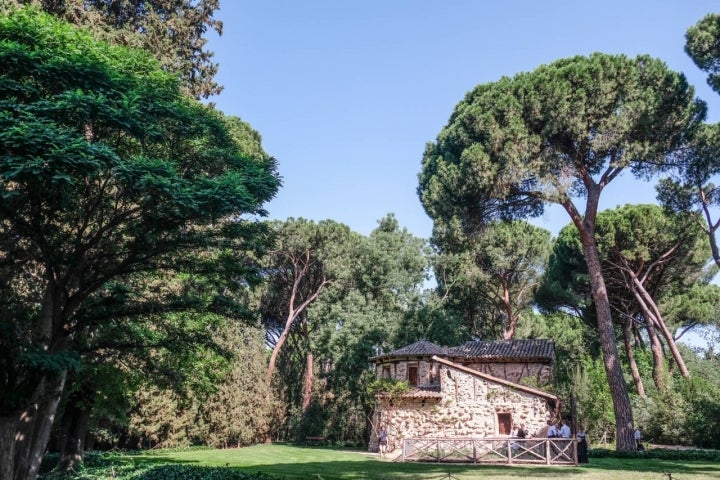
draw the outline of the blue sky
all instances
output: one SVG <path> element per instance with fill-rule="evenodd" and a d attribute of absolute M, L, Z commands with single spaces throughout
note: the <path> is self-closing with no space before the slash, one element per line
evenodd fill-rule
<path fill-rule="evenodd" d="M 302 217 L 315 220 L 333 219 L 367 235 L 387 213 L 394 212 L 401 225 L 417 236 L 429 238 L 433 224 L 422 209 L 416 191 L 424 144 L 435 139 L 456 105 L 473 86 L 525 71 L 561 58 L 598 52 L 630 55 L 649 54 L 665 61 L 672 69 L 683 72 L 709 106 L 709 119 L 719 119 L 720 98 L 706 86 L 704 73 L 699 71 L 683 51 L 685 31 L 708 13 L 720 11 L 717 0 L 609 0 L 592 2 L 579 0 L 463 0 L 265 1 L 223 0 L 217 17 L 224 22 L 224 35 L 209 42 L 220 68 L 217 79 L 226 89 L 213 100 L 223 112 L 243 118 L 262 134 L 265 151 L 277 158 L 284 186 L 267 207 L 272 218 Z M 628 174 L 604 191 L 602 209 L 626 203 L 654 202 L 653 186 L 635 181 Z M 555 233 L 569 221 L 565 213 L 555 207 L 534 222 Z"/>

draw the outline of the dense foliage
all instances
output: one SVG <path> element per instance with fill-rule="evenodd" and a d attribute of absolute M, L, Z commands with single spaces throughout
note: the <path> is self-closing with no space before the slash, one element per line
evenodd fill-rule
<path fill-rule="evenodd" d="M 634 58 L 596 53 L 589 56 L 561 59 L 528 73 L 477 86 L 459 103 L 435 142 L 426 146 L 418 191 L 426 212 L 433 218 L 435 234 L 458 228 L 467 237 L 475 236 L 494 221 L 539 216 L 547 204 L 558 204 L 566 211 L 580 235 L 583 255 L 588 271 L 604 365 L 613 401 L 618 449 L 634 450 L 632 411 L 622 371 L 613 328 L 612 314 L 595 237 L 595 222 L 603 189 L 626 169 L 640 175 L 650 173 L 667 159 L 697 127 L 704 117 L 705 105 L 693 98 L 694 92 L 682 75 L 669 70 L 662 61 L 645 56 Z"/>
<path fill-rule="evenodd" d="M 222 22 L 212 17 L 219 7 L 219 0 L 133 0 L 129 1 L 85 0 L 9 0 L 8 4 L 33 5 L 63 20 L 91 31 L 96 38 L 118 45 L 142 49 L 151 52 L 165 70 L 181 77 L 184 91 L 197 98 L 205 98 L 219 93 L 222 89 L 214 80 L 219 66 L 213 62 L 214 53 L 206 49 L 207 40 L 205 36 L 209 30 L 222 34 Z"/>
<path fill-rule="evenodd" d="M 240 119 L 223 115 L 191 100 L 220 92 L 203 35 L 222 26 L 213 17 L 218 1 L 30 1 L 0 18 L 0 300 L 0 478 L 32 479 L 45 446 L 57 452 L 58 479 L 68 470 L 84 471 L 80 461 L 86 448 L 239 447 L 275 440 L 300 442 L 311 435 L 337 445 L 367 446 L 370 415 L 379 393 L 405 392 L 407 384 L 376 380 L 369 358 L 420 339 L 453 346 L 470 339 L 553 338 L 557 349 L 557 383 L 551 387 L 576 414 L 579 424 L 595 442 L 616 440 L 620 450 L 630 450 L 629 424 L 643 425 L 647 441 L 720 448 L 720 366 L 714 350 L 693 351 L 675 343 L 686 330 L 719 323 L 720 288 L 710 283 L 709 257 L 720 263 L 715 237 L 720 222 L 713 220 L 720 197 L 713 181 L 720 169 L 720 126 L 700 124 L 705 110 L 683 78 L 654 58 L 596 55 L 560 60 L 527 73 L 479 86 L 467 95 L 425 154 L 418 193 L 434 224 L 431 246 L 408 232 L 390 214 L 366 237 L 333 220 L 254 221 L 280 184 L 274 160 L 262 150 L 260 134 Z M 660 169 L 671 174 L 658 189 L 665 208 L 638 204 L 598 213 L 601 190 L 626 169 L 641 176 Z M 717 91 L 719 16 L 709 15 L 688 32 L 686 49 Z M 271 479 L 262 474 L 156 463 L 133 478 Z M 555 238 L 522 219 L 541 213 L 547 203 L 560 203 L 573 222 Z M 622 454 L 630 457 L 716 461 L 715 454 L 651 451 Z M 91 453 L 87 462 L 121 477 L 135 467 Z M 29 2 L 88 31 L 74 28 L 36 10 L 16 10 Z M 96 38 L 152 52 L 109 46 Z M 438 288 L 427 288 L 432 265 Z M 596 459 L 611 454 L 595 449 Z"/>
<path fill-rule="evenodd" d="M 422 287 L 428 266 L 424 242 L 401 229 L 396 219 L 390 215 L 379 221 L 378 227 L 366 238 L 334 222 L 326 221 L 317 223 L 301 219 L 290 219 L 273 225 L 278 236 L 277 248 L 268 255 L 266 267 L 268 281 L 263 290 L 260 307 L 269 335 L 269 343 L 277 354 L 278 375 L 274 382 L 286 404 L 288 420 L 278 428 L 275 438 L 302 441 L 305 436 L 324 435 L 329 441 L 357 443 L 366 439 L 370 401 L 367 397 L 366 384 L 372 376 L 368 361 L 379 349 L 393 346 L 402 320 L 411 316 L 420 305 Z"/>
<path fill-rule="evenodd" d="M 446 299 L 443 309 L 448 313 L 456 315 L 471 334 L 483 339 L 512 339 L 523 322 L 528 322 L 532 317 L 534 294 L 545 266 L 552 244 L 549 232 L 524 221 L 517 220 L 508 222 L 493 222 L 484 229 L 472 235 L 467 235 L 458 229 L 445 229 L 441 236 L 436 233 L 432 241 L 439 251 L 434 267 L 439 290 Z"/>
<path fill-rule="evenodd" d="M 5 310 L 2 320 L 2 386 L 0 390 L 0 462 L 3 478 L 33 478 L 48 439 L 55 414 L 69 375 L 81 371 L 86 347 L 99 337 L 112 340 L 104 349 L 120 349 L 143 335 L 149 345 L 155 342 L 153 326 L 163 331 L 159 318 L 172 312 L 205 311 L 230 305 L 220 289 L 213 295 L 191 276 L 209 263 L 198 249 L 234 238 L 262 246 L 260 230 L 241 216 L 263 214 L 262 204 L 274 196 L 279 184 L 272 157 L 244 155 L 231 134 L 225 116 L 183 96 L 176 77 L 165 72 L 145 53 L 100 43 L 83 31 L 26 8 L 0 19 L 0 144 L 0 293 Z M 189 318 L 176 316 L 170 329 L 179 340 Z M 153 283 L 159 272 L 182 281 Z M 184 350 L 179 349 L 173 361 L 182 363 Z M 140 324 L 129 320 L 144 317 Z"/>

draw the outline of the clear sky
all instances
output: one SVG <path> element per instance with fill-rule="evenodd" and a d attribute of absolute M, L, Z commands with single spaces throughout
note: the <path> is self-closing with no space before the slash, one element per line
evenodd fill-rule
<path fill-rule="evenodd" d="M 220 68 L 217 79 L 226 89 L 213 100 L 223 112 L 243 118 L 262 134 L 265 151 L 277 158 L 284 185 L 275 199 L 267 205 L 271 218 L 302 217 L 315 220 L 330 219 L 346 224 L 359 233 L 368 234 L 387 213 L 394 212 L 401 225 L 419 237 L 429 238 L 432 226 L 415 193 L 425 143 L 434 140 L 455 106 L 473 86 L 525 71 L 561 58 L 598 52 L 630 55 L 649 54 L 665 61 L 672 69 L 683 72 L 709 106 L 711 121 L 720 118 L 720 98 L 706 86 L 705 77 L 684 53 L 684 33 L 707 13 L 720 12 L 718 0 L 489 0 L 303 0 L 222 0 L 217 17 L 224 22 L 224 35 L 209 42 Z M 654 202 L 653 186 L 632 180 L 628 173 L 605 190 L 603 209 L 626 203 Z M 552 209 L 535 222 L 555 233 L 570 220 L 562 210 Z"/>

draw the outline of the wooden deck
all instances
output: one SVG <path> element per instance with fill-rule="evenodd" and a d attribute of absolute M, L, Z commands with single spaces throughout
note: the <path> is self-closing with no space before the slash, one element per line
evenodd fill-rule
<path fill-rule="evenodd" d="M 517 464 L 578 465 L 577 450 L 577 440 L 573 438 L 569 439 L 555 438 L 542 438 L 522 439 L 502 437 L 503 438 L 406 438 L 401 441 L 399 454 L 395 457 L 396 461 L 444 462 L 460 463 L 489 464 Z"/>

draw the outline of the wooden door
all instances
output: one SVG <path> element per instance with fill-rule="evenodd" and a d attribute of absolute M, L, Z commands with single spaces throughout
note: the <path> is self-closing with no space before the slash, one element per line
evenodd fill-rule
<path fill-rule="evenodd" d="M 512 418 L 510 413 L 497 413 L 498 421 L 498 433 L 502 435 L 510 435 L 512 427 Z"/>
<path fill-rule="evenodd" d="M 408 366 L 408 382 L 410 386 L 417 386 L 418 382 L 418 366 L 416 365 L 412 365 Z"/>

